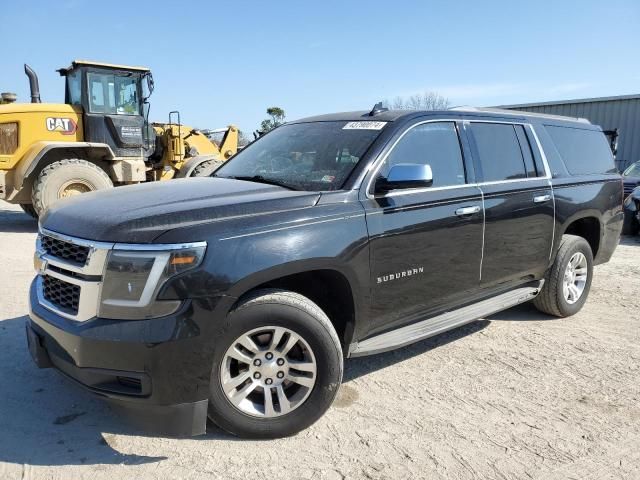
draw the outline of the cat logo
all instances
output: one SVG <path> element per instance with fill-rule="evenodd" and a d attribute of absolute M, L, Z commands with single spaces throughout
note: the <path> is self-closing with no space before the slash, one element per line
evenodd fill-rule
<path fill-rule="evenodd" d="M 73 119 L 67 118 L 62 118 L 50 117 L 46 119 L 46 127 L 48 131 L 56 132 L 60 132 L 64 135 L 71 135 L 75 133 L 77 129 L 77 124 Z"/>

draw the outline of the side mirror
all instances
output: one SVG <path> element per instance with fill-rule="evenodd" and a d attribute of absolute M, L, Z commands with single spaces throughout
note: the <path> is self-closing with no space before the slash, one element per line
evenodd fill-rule
<path fill-rule="evenodd" d="M 394 190 L 401 189 L 430 187 L 433 183 L 433 175 L 430 165 L 424 164 L 397 164 L 392 166 L 387 177 L 379 177 L 375 182 L 375 193 L 385 193 Z"/>

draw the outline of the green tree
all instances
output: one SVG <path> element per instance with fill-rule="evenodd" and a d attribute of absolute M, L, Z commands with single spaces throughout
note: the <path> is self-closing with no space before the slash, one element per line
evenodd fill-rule
<path fill-rule="evenodd" d="M 282 108 L 278 107 L 270 107 L 265 111 L 270 118 L 263 120 L 260 125 L 260 129 L 263 134 L 271 130 L 284 123 L 286 118 L 285 112 Z"/>

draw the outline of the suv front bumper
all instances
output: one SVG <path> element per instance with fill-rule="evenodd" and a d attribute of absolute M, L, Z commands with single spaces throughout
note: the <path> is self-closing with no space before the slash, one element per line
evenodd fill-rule
<path fill-rule="evenodd" d="M 30 290 L 30 319 L 26 326 L 29 349 L 36 365 L 41 368 L 53 367 L 80 386 L 105 399 L 137 426 L 147 430 L 170 435 L 197 435 L 206 433 L 209 382 L 213 343 L 205 340 L 210 333 L 204 325 L 211 325 L 212 308 L 217 302 L 213 298 L 204 303 L 208 308 L 198 307 L 188 300 L 176 314 L 161 318 L 133 321 L 95 318 L 85 322 L 78 322 L 61 317 L 39 304 L 34 280 Z"/>

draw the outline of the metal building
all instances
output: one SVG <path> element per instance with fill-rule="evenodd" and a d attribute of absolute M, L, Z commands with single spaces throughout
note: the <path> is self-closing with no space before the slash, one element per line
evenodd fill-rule
<path fill-rule="evenodd" d="M 617 132 L 616 164 L 620 172 L 632 163 L 640 160 L 640 94 L 636 95 L 629 95 L 545 102 L 501 106 L 501 108 L 566 116 L 587 118 L 591 123 L 599 125 L 609 133 L 610 138 L 616 136 L 614 132 Z"/>

